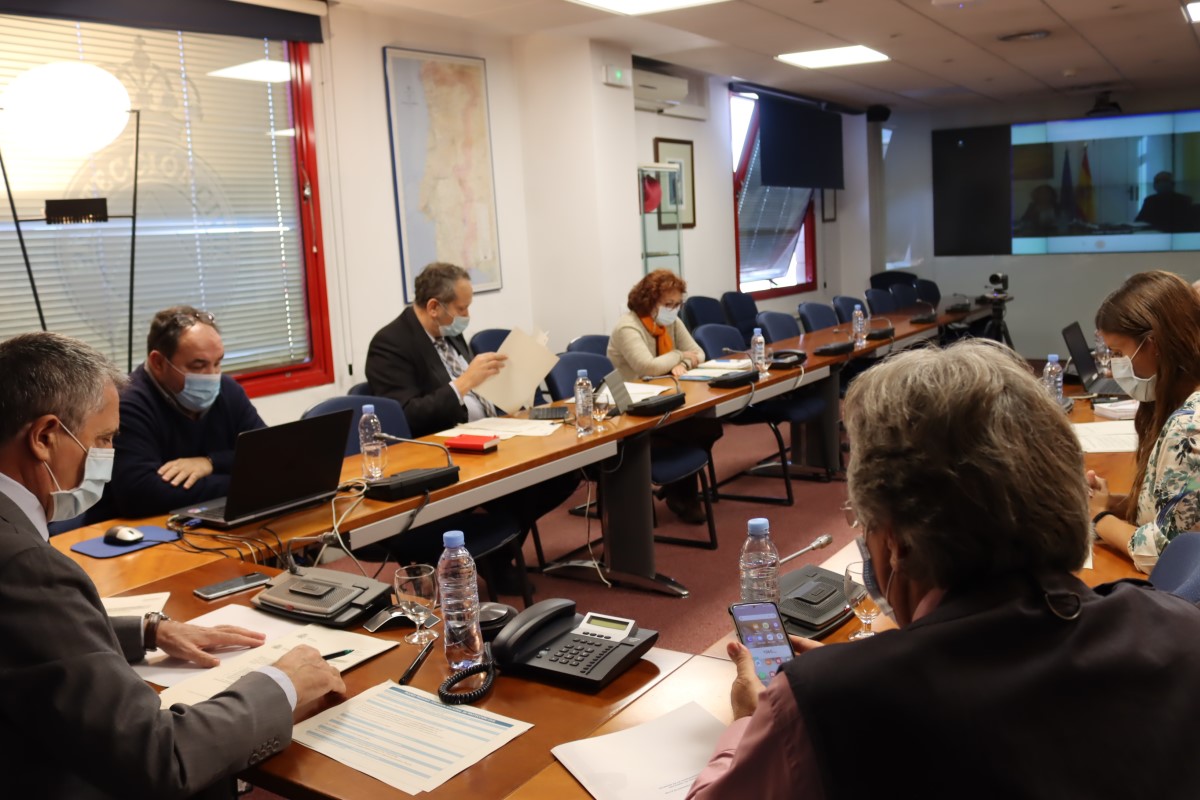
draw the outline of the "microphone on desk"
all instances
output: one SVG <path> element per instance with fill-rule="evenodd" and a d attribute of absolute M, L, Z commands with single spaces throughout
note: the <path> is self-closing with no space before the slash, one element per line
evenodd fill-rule
<path fill-rule="evenodd" d="M 937 310 L 935 305 L 927 301 L 918 298 L 916 302 L 921 305 L 929 307 L 929 312 L 915 315 L 909 319 L 910 322 L 916 324 L 928 324 L 937 321 Z"/>
<path fill-rule="evenodd" d="M 971 307 L 971 298 L 965 294 L 959 293 L 953 293 L 952 297 L 962 298 L 961 302 L 955 302 L 947 306 L 946 311 L 949 313 L 962 313 L 970 311 Z"/>
<path fill-rule="evenodd" d="M 390 502 L 414 496 L 456 483 L 459 478 L 459 467 L 454 465 L 449 449 L 440 443 L 398 437 L 381 432 L 375 435 L 377 440 L 395 443 L 415 444 L 439 448 L 445 453 L 447 464 L 441 467 L 407 469 L 397 473 L 367 482 L 366 497 Z"/>
<path fill-rule="evenodd" d="M 868 328 L 865 338 L 868 340 L 873 340 L 890 339 L 894 337 L 895 329 L 889 318 L 873 315 L 867 321 Z M 886 323 L 886 327 L 871 329 L 870 327 L 876 319 L 882 320 Z"/>
<path fill-rule="evenodd" d="M 641 380 L 647 381 L 663 378 L 670 378 L 675 386 L 675 393 L 667 395 L 657 395 L 643 399 L 629 405 L 623 412 L 631 416 L 650 417 L 664 415 L 668 412 L 683 405 L 686 401 L 686 397 L 677 378 L 671 373 L 663 375 L 640 376 Z"/>
<path fill-rule="evenodd" d="M 447 462 L 447 466 L 453 466 L 452 456 L 450 450 L 445 445 L 435 442 L 429 442 L 420 440 L 398 437 L 383 432 L 379 432 L 375 438 L 380 441 L 384 441 L 392 443 L 399 443 L 414 444 L 433 447 L 441 449 L 445 454 Z"/>
<path fill-rule="evenodd" d="M 824 548 L 832 543 L 832 536 L 828 534 L 822 534 L 811 543 L 805 547 L 789 555 L 778 562 L 781 565 L 811 551 Z"/>
<path fill-rule="evenodd" d="M 677 377 L 669 372 L 665 374 L 655 375 L 644 375 L 639 377 L 643 381 L 650 381 L 660 379 L 669 379 L 673 381 L 677 394 L 682 394 L 683 391 Z"/>

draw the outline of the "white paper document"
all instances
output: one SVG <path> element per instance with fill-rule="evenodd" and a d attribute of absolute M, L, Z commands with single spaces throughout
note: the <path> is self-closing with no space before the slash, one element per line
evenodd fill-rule
<path fill-rule="evenodd" d="M 546 436 L 551 435 L 561 428 L 561 423 L 554 421 L 535 420 L 507 417 L 490 417 L 459 425 L 454 428 L 436 433 L 440 437 L 451 437 L 463 434 L 493 435 L 505 439 L 515 436 Z"/>
<path fill-rule="evenodd" d="M 169 597 L 169 592 L 103 598 L 101 600 L 108 617 L 129 616 L 136 616 L 140 617 L 151 612 L 162 612 Z"/>
<path fill-rule="evenodd" d="M 501 370 L 476 387 L 475 393 L 489 401 L 495 406 L 508 412 L 514 412 L 525 406 L 532 406 L 537 387 L 559 360 L 544 344 L 545 334 L 540 334 L 541 341 L 518 328 L 513 328 L 501 345 L 497 353 L 507 357 L 507 361 Z"/>
<path fill-rule="evenodd" d="M 1139 404 L 1137 400 L 1129 399 L 1106 403 L 1093 402 L 1093 410 L 1096 417 L 1117 420 L 1132 420 L 1136 414 Z"/>
<path fill-rule="evenodd" d="M 1137 437 L 1132 419 L 1108 422 L 1086 423 L 1078 423 L 1073 426 L 1084 453 L 1123 452 L 1137 452 Z"/>
<path fill-rule="evenodd" d="M 379 639 L 361 634 L 314 625 L 304 626 L 291 634 L 274 639 L 257 648 L 241 651 L 237 657 L 222 661 L 219 666 L 205 670 L 164 690 L 160 695 L 163 709 L 178 703 L 192 705 L 208 699 L 223 691 L 246 674 L 262 666 L 271 665 L 296 646 L 307 643 L 325 655 L 349 650 L 348 654 L 328 660 L 328 663 L 342 671 L 396 646 L 397 642 Z"/>
<path fill-rule="evenodd" d="M 442 704 L 436 695 L 386 681 L 337 706 L 296 725 L 292 733 L 295 741 L 398 789 L 412 794 L 432 790 L 531 728 L 530 724 L 464 705 L 454 706 Z"/>
<path fill-rule="evenodd" d="M 690 702 L 657 719 L 623 731 L 568 743 L 552 748 L 552 752 L 596 800 L 625 800 L 629 798 L 683 798 L 713 754 L 716 744 L 726 725 L 696 703 Z"/>
<path fill-rule="evenodd" d="M 752 363 L 750 359 L 727 358 L 729 359 L 711 359 L 686 372 L 680 379 L 684 380 L 705 381 L 734 372 L 750 369 Z"/>
<path fill-rule="evenodd" d="M 631 382 L 625 382 L 624 384 L 632 402 L 636 402 L 640 400 L 659 395 L 667 389 L 667 387 L 651 384 Z M 614 403 L 611 393 L 605 384 L 598 394 L 606 399 L 610 405 Z M 565 399 L 565 403 L 571 404 L 575 402 L 573 397 Z"/>
<path fill-rule="evenodd" d="M 236 604 L 229 604 L 188 621 L 192 624 L 207 627 L 226 625 L 236 626 L 264 634 L 268 642 L 293 633 L 305 627 L 305 623 L 291 621 L 277 615 L 268 614 L 247 606 Z M 148 655 L 144 662 L 132 666 L 143 680 L 164 687 L 170 687 L 192 677 L 208 673 L 209 669 L 181 659 L 172 658 L 161 652 L 155 652 Z M 211 653 L 223 661 L 236 658 L 247 652 L 246 648 L 234 648 Z"/>

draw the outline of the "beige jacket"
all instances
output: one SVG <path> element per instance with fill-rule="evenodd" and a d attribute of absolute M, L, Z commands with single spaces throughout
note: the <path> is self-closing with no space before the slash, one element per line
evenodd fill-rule
<path fill-rule="evenodd" d="M 675 349 L 660 356 L 655 355 L 657 350 L 656 341 L 635 313 L 629 310 L 619 319 L 610 339 L 607 351 L 608 358 L 626 380 L 636 380 L 645 375 L 663 375 L 683 361 L 683 351 L 703 351 L 691 336 L 682 321 L 677 319 L 670 328 Z"/>

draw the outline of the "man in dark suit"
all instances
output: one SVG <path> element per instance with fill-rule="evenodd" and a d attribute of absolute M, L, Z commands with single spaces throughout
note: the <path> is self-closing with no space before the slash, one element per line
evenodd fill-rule
<path fill-rule="evenodd" d="M 79 566 L 49 545 L 47 522 L 78 516 L 100 497 L 112 468 L 112 443 L 119 426 L 118 389 L 126 378 L 101 355 L 80 341 L 51 333 L 33 333 L 0 342 L 0 609 L 0 686 L 4 687 L 0 708 L 0 766 L 5 796 L 47 798 L 232 797 L 234 774 L 285 748 L 291 739 L 293 709 L 345 687 L 339 675 L 312 647 L 296 647 L 273 665 L 248 674 L 207 702 L 162 710 L 158 696 L 128 665 L 154 649 L 211 667 L 217 663 L 205 648 L 260 645 L 262 635 L 230 626 L 208 629 L 173 621 L 162 615 L 108 618 L 93 583 Z"/>
<path fill-rule="evenodd" d="M 1146 197 L 1135 221 L 1149 223 L 1155 229 L 1165 232 L 1179 232 L 1194 229 L 1192 221 L 1193 214 L 1191 197 L 1175 191 L 1175 183 L 1172 173 L 1165 171 L 1156 174 L 1153 183 L 1155 193 Z"/>

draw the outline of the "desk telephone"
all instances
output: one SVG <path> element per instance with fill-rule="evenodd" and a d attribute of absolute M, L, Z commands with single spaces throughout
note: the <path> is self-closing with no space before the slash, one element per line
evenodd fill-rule
<path fill-rule="evenodd" d="M 641 658 L 657 640 L 658 631 L 640 628 L 633 620 L 595 613 L 579 614 L 573 601 L 566 599 L 547 599 L 534 604 L 521 612 L 499 632 L 490 646 L 494 663 L 503 673 L 527 677 L 585 692 L 596 692 L 609 684 Z"/>

